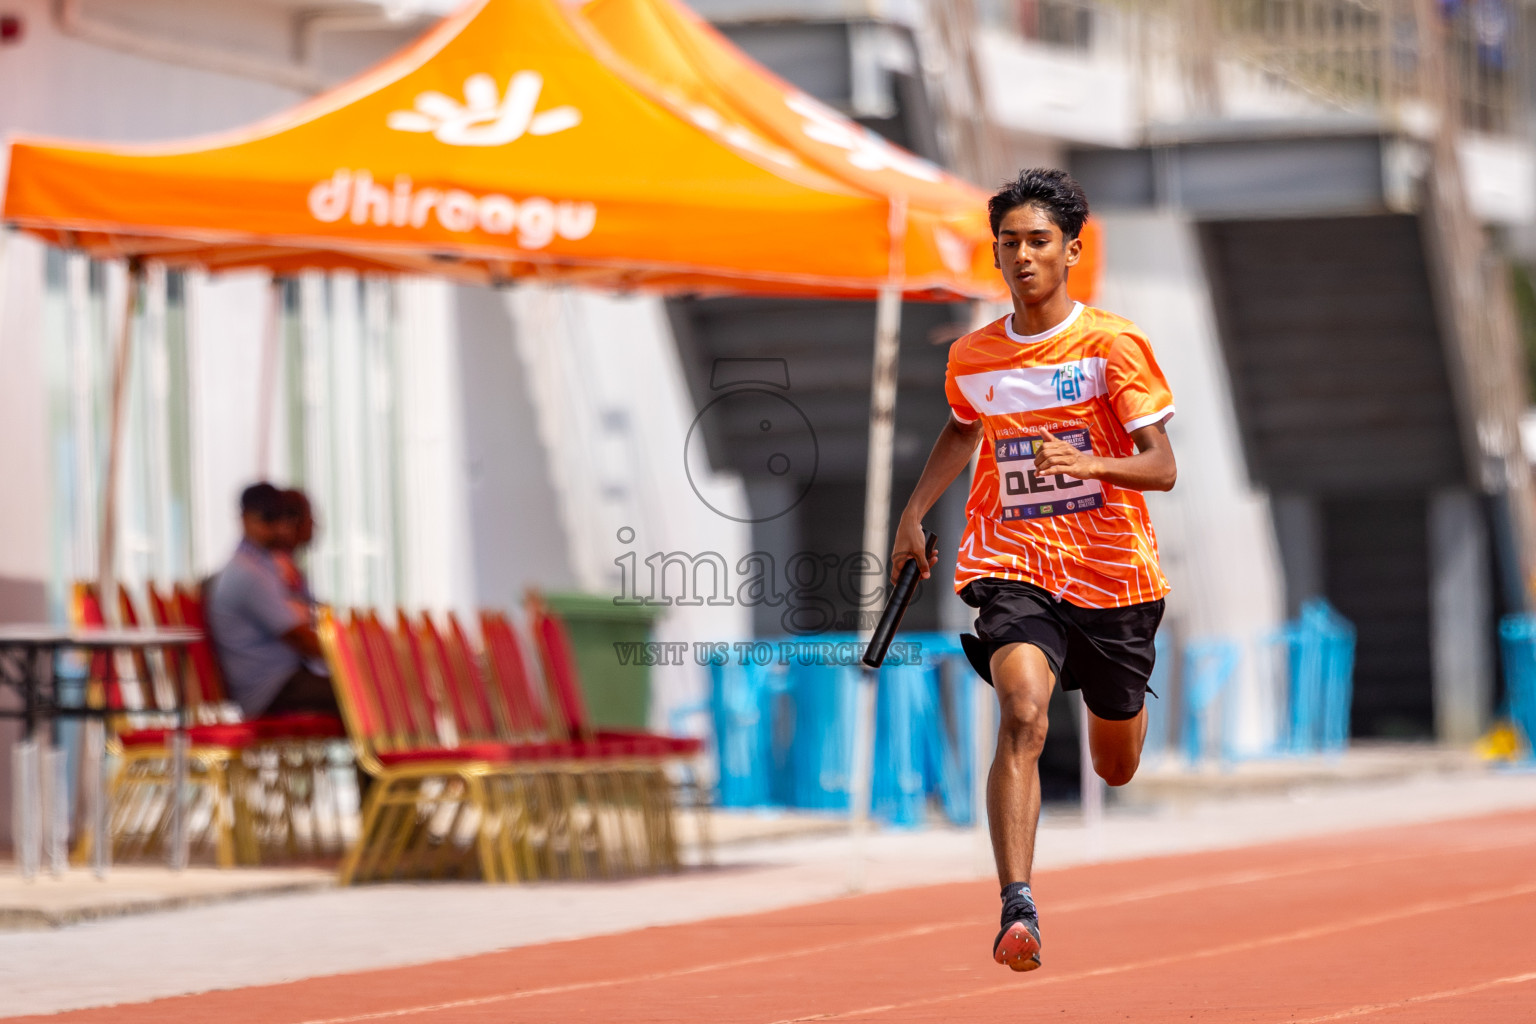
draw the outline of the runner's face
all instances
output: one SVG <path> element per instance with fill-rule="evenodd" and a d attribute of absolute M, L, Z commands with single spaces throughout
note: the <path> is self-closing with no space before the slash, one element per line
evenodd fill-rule
<path fill-rule="evenodd" d="M 1068 268 L 1077 263 L 1081 248 L 1080 239 L 1065 240 L 1061 230 L 1042 207 L 1026 204 L 1010 210 L 1002 219 L 994 246 L 995 266 L 1001 270 L 1013 297 L 1027 305 L 1035 305 L 1048 299 L 1065 284 Z"/>

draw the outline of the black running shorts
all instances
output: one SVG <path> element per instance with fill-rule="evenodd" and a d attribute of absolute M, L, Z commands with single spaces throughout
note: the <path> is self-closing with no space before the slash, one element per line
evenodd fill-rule
<path fill-rule="evenodd" d="M 969 582 L 959 593 L 965 603 L 980 610 L 975 624 L 979 636 L 961 635 L 962 643 L 971 666 L 991 685 L 990 657 L 999 647 L 1016 642 L 1033 644 L 1045 654 L 1063 689 L 1081 689 L 1087 708 L 1100 719 L 1119 721 L 1135 717 L 1143 706 L 1155 660 L 1154 638 L 1164 612 L 1163 599 L 1119 608 L 1099 609 L 1079 607 L 1056 597 L 1035 584 L 989 577 Z"/>

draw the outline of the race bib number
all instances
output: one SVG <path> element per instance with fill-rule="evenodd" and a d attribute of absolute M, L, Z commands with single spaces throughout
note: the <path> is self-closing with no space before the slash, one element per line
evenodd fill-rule
<path fill-rule="evenodd" d="M 1011 521 L 1071 514 L 1102 507 L 1104 500 L 1101 483 L 1096 480 L 1084 480 L 1060 474 L 1039 475 L 1034 468 L 1034 456 L 1043 439 L 1038 436 L 995 441 L 995 455 L 999 476 L 1003 521 Z M 1053 432 L 1056 437 L 1071 444 L 1082 452 L 1092 453 L 1089 430 L 1084 427 Z"/>

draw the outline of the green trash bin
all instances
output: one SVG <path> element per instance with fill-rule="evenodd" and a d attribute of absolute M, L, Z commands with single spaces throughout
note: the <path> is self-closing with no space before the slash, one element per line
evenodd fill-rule
<path fill-rule="evenodd" d="M 648 724 L 650 700 L 650 670 L 641 654 L 643 648 L 632 649 L 628 658 L 621 657 L 617 644 L 643 644 L 651 640 L 651 631 L 660 609 L 655 607 L 614 605 L 612 598 L 578 593 L 552 593 L 543 595 L 547 606 L 565 625 L 571 641 L 583 691 L 593 727 L 644 729 Z"/>

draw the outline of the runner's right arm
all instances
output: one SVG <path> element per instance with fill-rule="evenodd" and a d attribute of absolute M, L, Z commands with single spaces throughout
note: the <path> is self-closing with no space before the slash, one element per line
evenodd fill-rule
<path fill-rule="evenodd" d="M 891 577 L 894 582 L 903 564 L 910 558 L 918 558 L 922 579 L 929 578 L 931 565 L 937 563 L 937 556 L 931 561 L 924 558 L 925 544 L 922 526 L 923 518 L 961 472 L 967 467 L 982 438 L 983 425 L 980 419 L 965 424 L 952 414 L 936 442 L 898 523 L 891 558 Z"/>

